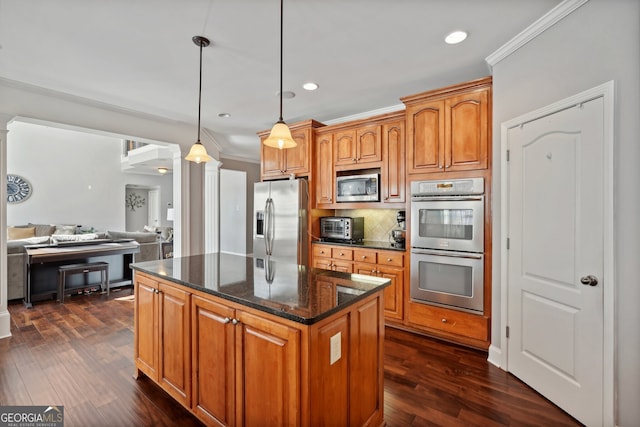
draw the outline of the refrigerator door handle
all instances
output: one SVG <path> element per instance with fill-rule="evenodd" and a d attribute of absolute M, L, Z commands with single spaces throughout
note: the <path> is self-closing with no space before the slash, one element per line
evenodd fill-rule
<path fill-rule="evenodd" d="M 273 251 L 273 242 L 275 231 L 275 216 L 273 199 L 270 197 L 266 200 L 265 209 L 265 247 L 266 255 L 271 256 Z"/>

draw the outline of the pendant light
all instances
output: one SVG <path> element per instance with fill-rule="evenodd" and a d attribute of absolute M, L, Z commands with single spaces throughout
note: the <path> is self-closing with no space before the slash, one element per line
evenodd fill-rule
<path fill-rule="evenodd" d="M 280 0 L 280 19 L 280 90 L 279 94 L 280 100 L 280 114 L 279 119 L 273 127 L 269 136 L 269 137 L 264 140 L 264 145 L 275 148 L 283 149 L 296 147 L 297 145 L 291 134 L 290 130 L 284 121 L 282 111 L 283 87 L 283 7 L 283 0 Z"/>
<path fill-rule="evenodd" d="M 206 149 L 200 140 L 200 131 L 201 109 L 202 76 L 202 48 L 209 46 L 210 42 L 207 38 L 200 36 L 195 36 L 191 39 L 196 45 L 200 47 L 200 70 L 199 75 L 198 110 L 198 137 L 196 142 L 192 146 L 189 152 L 185 158 L 185 160 L 197 163 L 207 162 L 213 159 L 208 154 Z"/>

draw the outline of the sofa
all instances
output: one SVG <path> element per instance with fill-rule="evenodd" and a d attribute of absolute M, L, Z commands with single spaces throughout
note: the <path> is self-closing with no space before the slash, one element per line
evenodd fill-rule
<path fill-rule="evenodd" d="M 140 252 L 134 255 L 134 262 L 156 260 L 161 258 L 161 234 L 157 232 L 131 232 L 121 231 L 89 232 L 78 232 L 79 228 L 73 225 L 30 224 L 7 227 L 7 268 L 8 300 L 20 299 L 24 298 L 25 264 L 25 254 L 24 246 L 29 245 L 55 244 L 62 242 L 102 240 L 134 239 L 140 246 Z"/>

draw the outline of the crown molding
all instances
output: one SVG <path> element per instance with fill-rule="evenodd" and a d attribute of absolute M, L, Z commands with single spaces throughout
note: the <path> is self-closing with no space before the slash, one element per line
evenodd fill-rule
<path fill-rule="evenodd" d="M 589 0 L 565 0 L 559 4 L 505 44 L 499 48 L 493 53 L 485 58 L 485 60 L 491 68 L 496 64 L 507 57 L 557 23 L 587 2 Z"/>
<path fill-rule="evenodd" d="M 325 120 L 321 121 L 326 125 L 338 124 L 350 121 L 364 119 L 374 116 L 389 113 L 401 111 L 405 110 L 405 104 L 399 104 L 368 111 L 330 120 Z"/>

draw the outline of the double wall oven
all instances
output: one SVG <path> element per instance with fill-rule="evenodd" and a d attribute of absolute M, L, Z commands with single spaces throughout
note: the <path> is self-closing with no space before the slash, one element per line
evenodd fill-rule
<path fill-rule="evenodd" d="M 416 181 L 411 183 L 411 281 L 410 294 L 412 301 L 437 305 L 449 308 L 481 314 L 484 308 L 484 210 L 485 203 L 483 178 L 470 178 L 453 180 Z"/>

